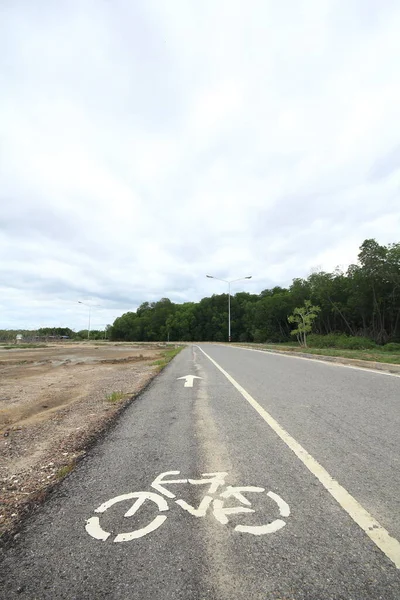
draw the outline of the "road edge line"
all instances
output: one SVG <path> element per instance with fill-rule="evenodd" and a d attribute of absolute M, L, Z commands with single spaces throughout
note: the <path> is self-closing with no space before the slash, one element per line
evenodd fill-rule
<path fill-rule="evenodd" d="M 196 346 L 239 392 L 282 440 L 295 454 L 306 467 L 320 482 L 323 486 L 355 522 L 368 536 L 383 553 L 393 562 L 397 569 L 400 569 L 400 543 L 396 538 L 392 537 L 386 529 L 342 486 L 302 447 L 247 391 L 226 371 L 199 346 Z"/>
<path fill-rule="evenodd" d="M 400 378 L 400 373 L 393 373 L 379 369 L 376 369 L 337 362 L 322 359 L 296 355 L 295 353 L 285 352 L 279 352 L 267 349 L 263 350 L 262 349 L 250 348 L 243 346 L 236 346 L 225 344 L 216 344 L 220 346 L 228 347 L 243 350 L 261 353 L 265 355 L 271 354 L 275 356 L 281 356 L 294 359 L 310 361 L 327 365 L 346 368 L 376 374 L 390 376 Z M 389 362 L 384 364 L 390 364 Z"/>

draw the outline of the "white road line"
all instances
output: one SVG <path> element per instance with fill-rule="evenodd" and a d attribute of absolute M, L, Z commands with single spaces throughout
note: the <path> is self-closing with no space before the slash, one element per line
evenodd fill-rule
<path fill-rule="evenodd" d="M 295 354 L 286 354 L 278 352 L 267 350 L 263 350 L 251 348 L 240 346 L 229 346 L 226 344 L 217 344 L 218 346 L 222 346 L 236 349 L 249 351 L 261 353 L 265 355 L 271 354 L 275 356 L 281 356 L 287 358 L 293 359 L 310 361 L 327 365 L 335 367 L 342 367 L 359 371 L 372 373 L 374 374 L 390 376 L 400 378 L 400 374 L 394 373 L 389 373 L 389 372 L 376 369 L 372 369 L 367 367 L 359 367 L 336 362 L 313 358 L 298 356 Z"/>
<path fill-rule="evenodd" d="M 328 473 L 279 423 L 227 372 L 199 346 L 196 347 L 214 364 L 266 422 L 296 455 L 308 469 L 321 483 L 339 504 L 370 538 L 383 553 L 400 569 L 400 542 L 391 536 L 385 528 L 375 519 L 368 512 L 351 494 L 334 479 Z"/>

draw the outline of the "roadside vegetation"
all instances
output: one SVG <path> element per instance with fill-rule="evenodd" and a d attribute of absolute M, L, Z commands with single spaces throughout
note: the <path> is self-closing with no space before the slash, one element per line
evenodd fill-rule
<path fill-rule="evenodd" d="M 288 343 L 292 337 L 291 331 L 299 328 L 297 323 L 288 322 L 288 317 L 299 307 L 304 307 L 307 300 L 311 307 L 318 307 L 316 316 L 312 320 L 312 332 L 321 336 L 336 334 L 352 338 L 359 337 L 366 338 L 376 345 L 384 345 L 388 343 L 400 343 L 400 242 L 384 246 L 370 238 L 361 245 L 357 264 L 351 265 L 345 272 L 339 269 L 331 273 L 321 271 L 312 273 L 307 279 L 295 278 L 288 288 L 276 287 L 264 290 L 259 294 L 240 292 L 231 297 L 231 326 L 233 342 L 277 343 Z M 109 331 L 110 339 L 125 341 L 154 341 L 158 340 L 183 341 L 208 341 L 223 342 L 228 340 L 228 294 L 215 294 L 196 302 L 174 304 L 167 297 L 153 303 L 145 302 L 134 312 L 128 312 L 116 319 Z"/>
<path fill-rule="evenodd" d="M 154 361 L 153 365 L 158 367 L 159 372 L 164 369 L 167 365 L 176 355 L 180 353 L 184 346 L 178 346 L 180 347 L 175 347 L 164 351 L 162 355 L 161 359 Z"/>
<path fill-rule="evenodd" d="M 309 343 L 307 348 L 302 347 L 294 341 L 285 343 L 275 344 L 256 344 L 252 343 L 236 344 L 263 350 L 281 351 L 293 353 L 304 353 L 314 355 L 338 357 L 360 360 L 400 365 L 400 344 L 391 343 L 384 346 L 380 346 L 372 343 L 368 339 L 364 349 L 359 343 L 359 340 L 364 338 L 352 338 L 344 336 L 336 336 L 346 338 L 342 347 L 338 341 L 336 345 L 326 345 L 324 338 L 329 336 L 323 336 L 311 335 L 308 339 Z"/>
<path fill-rule="evenodd" d="M 298 342 L 301 346 L 307 347 L 307 336 L 312 330 L 313 323 L 321 309 L 319 306 L 312 306 L 311 301 L 306 300 L 303 307 L 296 307 L 293 312 L 288 318 L 289 323 L 295 323 L 296 327 L 290 332 L 292 336 L 296 335 Z"/>
<path fill-rule="evenodd" d="M 114 391 L 106 396 L 106 400 L 109 402 L 114 403 L 118 402 L 123 399 L 127 395 L 122 391 Z"/>
<path fill-rule="evenodd" d="M 56 478 L 59 480 L 63 479 L 73 471 L 76 465 L 76 461 L 72 460 L 70 463 L 59 468 L 56 473 Z"/>

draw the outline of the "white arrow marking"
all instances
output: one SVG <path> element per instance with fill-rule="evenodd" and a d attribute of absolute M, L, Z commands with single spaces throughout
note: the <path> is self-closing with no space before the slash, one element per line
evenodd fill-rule
<path fill-rule="evenodd" d="M 188 376 L 185 376 L 177 378 L 177 380 L 181 380 L 184 379 L 185 381 L 184 387 L 193 387 L 193 383 L 194 379 L 202 379 L 201 377 L 190 375 L 186 375 Z"/>

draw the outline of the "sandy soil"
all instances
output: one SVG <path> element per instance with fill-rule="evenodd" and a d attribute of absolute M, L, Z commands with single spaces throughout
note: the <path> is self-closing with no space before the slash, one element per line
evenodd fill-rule
<path fill-rule="evenodd" d="M 116 415 L 151 379 L 157 371 L 154 361 L 161 357 L 164 347 L 156 344 L 131 345 L 103 343 L 93 344 L 83 343 L 79 344 L 67 343 L 44 348 L 0 350 L 0 535 L 6 540 L 15 531 L 21 519 L 33 506 L 42 501 L 50 489 L 71 470 L 90 444 Z M 107 397 L 114 392 L 121 392 L 122 398 L 113 403 Z"/>

